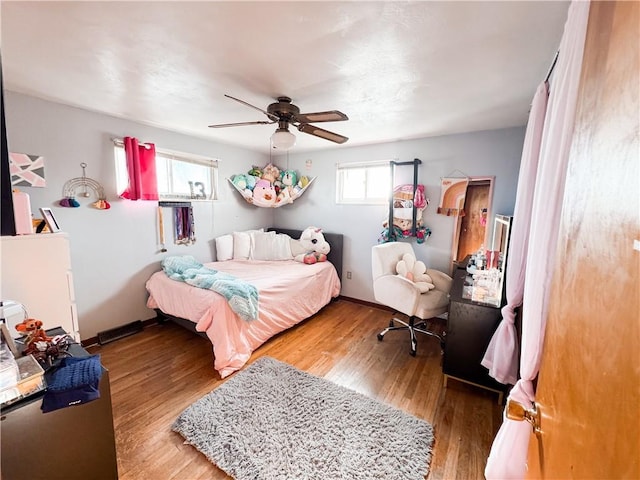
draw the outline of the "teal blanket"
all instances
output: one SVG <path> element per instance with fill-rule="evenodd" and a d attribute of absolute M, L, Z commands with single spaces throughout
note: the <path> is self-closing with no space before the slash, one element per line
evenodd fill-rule
<path fill-rule="evenodd" d="M 191 256 L 168 256 L 162 262 L 162 269 L 169 278 L 186 283 L 193 286 L 214 291 L 225 297 L 233 311 L 246 321 L 256 320 L 258 316 L 258 291 L 254 286 L 229 274 L 205 267 Z"/>

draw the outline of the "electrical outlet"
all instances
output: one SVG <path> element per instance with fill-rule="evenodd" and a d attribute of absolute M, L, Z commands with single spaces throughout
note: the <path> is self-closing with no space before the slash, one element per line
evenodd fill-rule
<path fill-rule="evenodd" d="M 352 273 L 351 271 L 347 271 L 346 275 L 347 277 L 347 279 L 351 279 L 352 277 Z"/>

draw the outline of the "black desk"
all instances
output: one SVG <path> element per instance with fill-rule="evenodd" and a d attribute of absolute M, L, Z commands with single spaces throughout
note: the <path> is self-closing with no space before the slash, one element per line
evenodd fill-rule
<path fill-rule="evenodd" d="M 450 294 L 450 302 L 443 362 L 444 384 L 446 388 L 448 377 L 494 391 L 499 394 L 498 403 L 502 403 L 503 395 L 507 387 L 489 376 L 487 369 L 480 363 L 491 339 L 501 320 L 501 308 L 479 303 L 463 297 L 463 289 L 467 275 L 465 267 L 461 265 L 453 271 L 453 282 Z"/>
<path fill-rule="evenodd" d="M 109 372 L 103 368 L 103 374 L 100 381 L 100 398 L 88 403 L 60 409 L 44 414 L 40 409 L 44 392 L 38 392 L 22 399 L 2 409 L 0 418 L 1 440 L 1 471 L 3 480 L 68 479 L 118 479 L 117 465 L 109 379 Z M 78 358 L 90 354 L 78 344 L 72 344 L 69 349 L 70 353 Z M 55 335 L 65 333 L 59 329 L 47 330 L 47 335 Z"/>

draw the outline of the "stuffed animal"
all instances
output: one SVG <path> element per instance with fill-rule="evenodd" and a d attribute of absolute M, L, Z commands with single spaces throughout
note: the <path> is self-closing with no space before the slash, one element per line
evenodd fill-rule
<path fill-rule="evenodd" d="M 268 181 L 273 184 L 279 178 L 280 174 L 280 169 L 272 164 L 268 164 L 263 169 L 261 178 Z"/>
<path fill-rule="evenodd" d="M 262 177 L 262 170 L 258 167 L 254 166 L 251 170 L 249 170 L 247 174 L 251 176 L 257 177 L 258 179 Z"/>
<path fill-rule="evenodd" d="M 289 192 L 289 188 L 283 188 L 278 194 L 277 192 L 276 204 L 278 204 L 278 206 L 282 206 L 293 202 L 293 200 Z"/>
<path fill-rule="evenodd" d="M 415 256 L 407 252 L 396 265 L 396 271 L 398 275 L 414 283 L 420 290 L 422 294 L 436 287 L 435 286 L 430 276 L 426 272 L 426 265 L 421 261 L 416 261 Z"/>
<path fill-rule="evenodd" d="M 276 195 L 275 190 L 272 184 L 266 180 L 262 179 L 257 181 L 255 186 L 253 190 L 253 204 L 262 207 L 270 207 L 274 205 L 276 201 Z"/>
<path fill-rule="evenodd" d="M 330 250 L 330 245 L 325 239 L 321 229 L 316 227 L 311 226 L 306 228 L 302 233 L 299 240 L 291 239 L 291 250 L 294 260 L 302 263 L 311 264 L 318 262 L 322 262 L 327 260 L 327 255 Z"/>
<path fill-rule="evenodd" d="M 43 342 L 46 344 L 52 339 L 46 333 L 42 327 L 43 326 L 43 322 L 39 320 L 31 318 L 27 318 L 15 326 L 16 330 L 27 337 L 24 342 L 25 347 L 23 351 L 24 356 L 30 354 L 38 350 L 37 346 L 38 342 Z"/>
<path fill-rule="evenodd" d="M 246 188 L 249 190 L 253 191 L 254 188 L 257 182 L 258 178 L 252 175 L 247 174 L 246 176 L 245 174 L 246 180 Z"/>
<path fill-rule="evenodd" d="M 309 178 L 306 176 L 301 176 L 297 184 L 298 185 L 302 188 L 304 189 L 310 182 Z"/>
<path fill-rule="evenodd" d="M 292 187 L 296 185 L 297 183 L 297 175 L 295 171 L 293 170 L 285 170 L 281 172 L 280 176 L 280 180 L 284 186 Z"/>
<path fill-rule="evenodd" d="M 253 179 L 255 185 L 255 177 L 248 175 L 241 174 L 237 174 L 232 177 L 232 182 L 235 187 L 240 191 L 245 199 L 248 199 L 252 197 L 252 189 L 249 188 L 249 178 Z"/>
<path fill-rule="evenodd" d="M 241 190 L 243 190 L 248 187 L 247 186 L 247 175 L 241 174 L 237 174 L 232 177 L 232 182 L 235 187 Z"/>

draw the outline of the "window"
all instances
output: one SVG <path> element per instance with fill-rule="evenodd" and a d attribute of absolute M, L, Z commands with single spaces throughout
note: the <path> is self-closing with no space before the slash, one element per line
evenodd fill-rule
<path fill-rule="evenodd" d="M 337 177 L 336 202 L 346 204 L 383 204 L 388 203 L 389 199 L 391 177 L 390 179 L 391 172 L 388 159 L 387 161 L 379 161 L 352 163 L 337 164 Z"/>
<path fill-rule="evenodd" d="M 195 155 L 158 149 L 156 147 L 156 169 L 159 199 L 164 200 L 212 200 L 217 199 L 218 181 L 218 160 Z M 115 139 L 116 185 L 118 194 L 124 191 L 127 186 L 128 180 L 124 147 L 121 141 Z"/>

